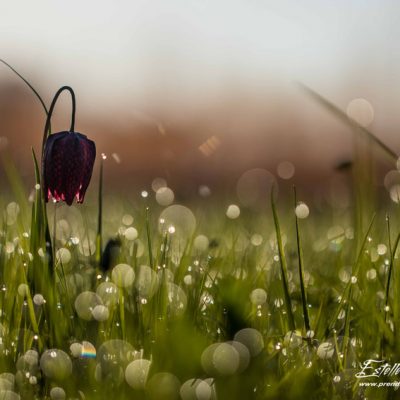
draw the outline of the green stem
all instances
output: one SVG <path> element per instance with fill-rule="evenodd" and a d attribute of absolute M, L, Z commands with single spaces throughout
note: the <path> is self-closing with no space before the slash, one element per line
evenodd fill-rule
<path fill-rule="evenodd" d="M 98 200 L 98 226 L 96 242 L 96 261 L 98 266 L 101 266 L 102 260 L 102 220 L 103 200 L 102 202 L 103 194 L 103 158 L 101 158 L 100 165 L 99 185 Z"/>
<path fill-rule="evenodd" d="M 64 90 L 69 91 L 71 95 L 72 105 L 71 121 L 70 130 L 72 132 L 74 131 L 75 121 L 76 105 L 76 101 L 74 92 L 72 88 L 68 86 L 62 86 L 56 93 L 53 99 L 48 112 L 44 130 L 42 145 L 42 158 L 45 145 L 47 138 L 50 133 L 50 127 L 51 119 L 55 106 L 60 95 Z"/>
<path fill-rule="evenodd" d="M 151 269 L 152 268 L 154 268 L 153 256 L 152 251 L 152 247 L 150 229 L 150 223 L 149 218 L 150 220 L 149 211 L 150 213 L 149 207 L 146 207 L 146 228 L 148 244 L 149 261 Z"/>
<path fill-rule="evenodd" d="M 274 199 L 274 188 L 272 188 L 271 193 L 271 203 L 276 233 L 276 237 L 277 241 L 279 256 L 281 271 L 283 290 L 285 298 L 285 304 L 287 312 L 288 318 L 289 329 L 293 331 L 295 328 L 294 316 L 293 314 L 291 300 L 289 292 L 287 274 L 287 267 L 286 260 L 283 248 L 280 227 Z"/>
<path fill-rule="evenodd" d="M 298 217 L 295 212 L 296 237 L 297 239 L 298 265 L 299 267 L 299 275 L 301 291 L 302 301 L 303 312 L 304 320 L 306 331 L 310 331 L 310 325 L 307 304 L 307 300 L 306 291 L 304 283 L 303 259 L 302 254 L 301 241 L 300 237 Z M 297 187 L 293 186 L 294 196 L 294 206 L 296 209 L 297 203 L 297 199 L 296 188 Z"/>

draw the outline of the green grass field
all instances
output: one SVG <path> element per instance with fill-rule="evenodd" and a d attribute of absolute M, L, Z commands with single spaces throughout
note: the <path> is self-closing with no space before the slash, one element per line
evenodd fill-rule
<path fill-rule="evenodd" d="M 397 255 L 400 222 L 396 186 L 388 187 L 390 193 L 376 194 L 368 157 L 361 156 L 356 146 L 348 204 L 338 207 L 327 202 L 302 204 L 302 187 L 294 189 L 290 181 L 277 179 L 268 196 L 257 198 L 257 204 L 242 206 L 235 196 L 199 196 L 189 204 L 172 204 L 171 192 L 163 189 L 158 179 L 157 195 L 150 189 L 120 199 L 112 195 L 106 181 L 96 197 L 98 182 L 92 182 L 92 194 L 84 205 L 44 204 L 41 194 L 40 173 L 36 164 L 36 184 L 30 197 L 6 151 L 2 153 L 3 169 L 9 181 L 1 196 L 0 267 L 0 399 L 180 399 L 184 400 L 283 399 L 396 399 L 400 357 L 400 343 L 397 338 L 400 327 L 400 275 Z M 387 151 L 378 140 L 359 127 L 353 126 L 356 136 Z M 363 369 L 367 360 L 371 360 L 369 369 Z"/>

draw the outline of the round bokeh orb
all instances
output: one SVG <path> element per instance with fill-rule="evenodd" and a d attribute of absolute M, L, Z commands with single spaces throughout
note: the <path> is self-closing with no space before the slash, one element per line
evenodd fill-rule
<path fill-rule="evenodd" d="M 276 179 L 272 173 L 265 169 L 259 168 L 255 168 L 250 170 L 249 170 L 242 174 L 237 183 L 236 188 L 237 195 L 241 204 L 246 207 L 252 207 L 254 208 L 265 207 L 269 200 L 273 185 L 276 193 L 277 189 Z"/>

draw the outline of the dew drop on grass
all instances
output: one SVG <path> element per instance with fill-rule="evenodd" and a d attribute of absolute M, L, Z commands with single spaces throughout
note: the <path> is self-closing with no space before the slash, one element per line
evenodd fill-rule
<path fill-rule="evenodd" d="M 385 175 L 383 183 L 387 191 L 390 192 L 391 187 L 395 186 L 400 184 L 400 171 L 398 170 L 391 170 Z"/>
<path fill-rule="evenodd" d="M 27 284 L 22 283 L 22 284 L 19 285 L 17 291 L 19 296 L 23 297 L 27 297 L 29 293 L 29 288 Z"/>
<path fill-rule="evenodd" d="M 56 253 L 56 261 L 64 265 L 68 264 L 69 263 L 71 259 L 71 255 L 70 251 L 66 248 L 60 248 Z"/>
<path fill-rule="evenodd" d="M 301 202 L 296 206 L 295 211 L 296 216 L 300 219 L 304 219 L 308 217 L 309 215 L 309 208 L 306 204 Z"/>
<path fill-rule="evenodd" d="M 101 365 L 103 372 L 107 372 L 114 365 L 119 365 L 125 368 L 129 362 L 133 360 L 134 350 L 133 346 L 129 343 L 123 340 L 119 339 L 113 339 L 103 343 L 99 348 L 97 354 L 97 358 Z"/>
<path fill-rule="evenodd" d="M 148 196 L 148 192 L 146 190 L 142 190 L 144 191 L 141 191 L 141 197 L 143 198 L 147 198 Z"/>
<path fill-rule="evenodd" d="M 83 255 L 87 257 L 88 257 L 94 254 L 96 250 L 96 246 L 94 240 L 87 238 L 89 237 L 85 237 L 80 240 L 79 252 Z"/>
<path fill-rule="evenodd" d="M 21 400 L 21 399 L 20 395 L 15 392 L 11 390 L 0 390 L 0 395 L 2 400 Z"/>
<path fill-rule="evenodd" d="M 72 365 L 71 361 L 69 357 L 64 351 L 57 349 L 50 349 L 45 351 L 42 355 L 40 359 L 40 366 L 45 376 L 58 381 L 62 381 L 70 376 L 72 372 Z"/>
<path fill-rule="evenodd" d="M 293 349 L 298 347 L 301 346 L 302 342 L 302 337 L 300 332 L 296 331 L 290 331 L 285 334 L 285 336 L 283 342 L 286 347 L 290 349 Z"/>
<path fill-rule="evenodd" d="M 73 245 L 78 245 L 80 241 L 78 237 L 71 237 L 70 240 Z"/>
<path fill-rule="evenodd" d="M 207 250 L 209 246 L 209 240 L 207 237 L 207 236 L 201 234 L 195 237 L 193 244 L 194 246 L 198 251 L 203 252 Z"/>
<path fill-rule="evenodd" d="M 130 265 L 122 263 L 115 266 L 112 271 L 111 278 L 114 283 L 119 287 L 121 288 L 125 288 L 130 287 L 133 283 L 135 278 L 135 274 L 133 269 Z"/>
<path fill-rule="evenodd" d="M 63 219 L 61 219 L 57 222 L 56 227 L 56 235 L 57 239 L 62 241 L 65 242 L 70 235 L 71 233 L 71 229 L 69 224 L 67 220 Z"/>
<path fill-rule="evenodd" d="M 309 338 L 313 338 L 315 334 L 316 333 L 312 330 L 310 330 L 306 332 L 306 337 Z"/>
<path fill-rule="evenodd" d="M 91 342 L 87 341 L 83 341 L 82 344 L 81 353 L 81 357 L 84 358 L 95 358 L 96 356 L 96 349 L 94 345 Z"/>
<path fill-rule="evenodd" d="M 193 284 L 193 280 L 192 276 L 188 274 L 184 276 L 183 280 L 186 286 L 191 286 Z"/>
<path fill-rule="evenodd" d="M 342 282 L 346 283 L 349 282 L 350 278 L 350 274 L 347 270 L 346 267 L 344 267 L 339 270 L 339 278 Z"/>
<path fill-rule="evenodd" d="M 151 363 L 149 360 L 143 359 L 137 359 L 128 364 L 125 370 L 125 379 L 129 386 L 137 390 L 144 389 L 146 384 Z"/>
<path fill-rule="evenodd" d="M 13 221 L 12 224 L 10 224 L 7 222 L 8 225 L 11 225 L 15 222 L 20 212 L 20 208 L 17 202 L 12 202 L 8 204 L 6 208 L 7 216 L 7 221 L 11 220 Z"/>
<path fill-rule="evenodd" d="M 101 322 L 108 320 L 109 316 L 109 309 L 105 306 L 100 304 L 95 306 L 92 311 L 93 318 L 98 321 Z"/>
<path fill-rule="evenodd" d="M 219 375 L 224 376 L 228 376 L 232 375 L 236 373 L 239 367 L 240 357 L 238 352 L 233 346 L 228 343 L 220 343 L 215 349 L 212 356 L 212 362 L 215 368 Z"/>
<path fill-rule="evenodd" d="M 170 373 L 166 372 L 161 372 L 153 375 L 148 381 L 145 389 L 148 400 L 178 400 L 179 398 L 180 382 L 176 376 Z"/>
<path fill-rule="evenodd" d="M 393 202 L 398 203 L 400 202 L 400 184 L 396 184 L 392 186 L 391 187 L 389 191 L 390 197 Z"/>
<path fill-rule="evenodd" d="M 328 359 L 332 357 L 334 353 L 334 347 L 332 343 L 326 342 L 324 342 L 320 344 L 317 350 L 317 356 L 321 359 Z"/>
<path fill-rule="evenodd" d="M 214 376 L 218 373 L 213 363 L 213 356 L 215 349 L 222 343 L 213 343 L 204 349 L 201 356 L 201 363 L 203 370 L 209 375 Z"/>
<path fill-rule="evenodd" d="M 258 355 L 263 350 L 264 346 L 264 341 L 262 336 L 260 332 L 253 328 L 246 328 L 237 332 L 234 337 L 234 340 L 241 343 L 247 347 L 249 351 L 251 356 L 254 357 Z"/>
<path fill-rule="evenodd" d="M 372 268 L 370 269 L 366 272 L 366 276 L 368 280 L 372 281 L 376 279 L 377 273 L 376 269 Z"/>
<path fill-rule="evenodd" d="M 173 203 L 174 199 L 175 198 L 174 193 L 170 188 L 166 187 L 162 187 L 156 190 L 156 200 L 159 205 L 164 206 L 168 206 Z"/>
<path fill-rule="evenodd" d="M 2 392 L 2 391 L 11 390 L 15 389 L 14 388 L 14 380 L 12 380 L 12 381 L 2 376 L 5 374 L 1 374 L 0 377 L 0 397 Z M 14 379 L 14 375 L 12 375 L 13 377 Z M 2 398 L 1 396 L 0 398 Z"/>
<path fill-rule="evenodd" d="M 257 306 L 259 305 L 263 305 L 266 302 L 267 298 L 267 294 L 265 290 L 261 288 L 256 288 L 258 289 L 254 289 L 250 294 L 250 299 L 252 303 L 253 304 Z"/>
<path fill-rule="evenodd" d="M 259 234 L 253 234 L 251 237 L 250 241 L 253 246 L 257 246 L 256 247 L 261 245 L 263 241 L 263 237 Z"/>
<path fill-rule="evenodd" d="M 100 297 L 104 305 L 108 306 L 106 307 L 111 307 L 115 306 L 118 302 L 119 296 L 118 292 L 118 288 L 114 283 L 110 282 L 102 282 L 97 288 L 96 290 L 96 294 Z"/>
<path fill-rule="evenodd" d="M 133 227 L 129 227 L 125 230 L 124 234 L 125 238 L 130 241 L 137 239 L 138 235 L 138 234 L 137 230 Z"/>
<path fill-rule="evenodd" d="M 124 214 L 122 218 L 122 222 L 125 226 L 129 226 L 133 223 L 134 219 L 132 215 L 128 214 Z"/>
<path fill-rule="evenodd" d="M 182 400 L 210 400 L 212 396 L 212 389 L 209 383 L 200 379 L 190 379 L 183 383 L 180 389 L 180 395 Z"/>
<path fill-rule="evenodd" d="M 378 244 L 377 249 L 377 254 L 381 256 L 386 254 L 387 250 L 387 246 L 384 244 Z"/>
<path fill-rule="evenodd" d="M 63 400 L 66 398 L 66 394 L 63 388 L 59 387 L 53 387 L 50 391 L 50 396 L 51 400 Z"/>
<path fill-rule="evenodd" d="M 182 315 L 185 311 L 187 306 L 187 297 L 185 293 L 181 287 L 173 283 L 169 282 L 167 284 L 167 290 L 168 310 L 171 316 L 178 316 Z"/>
<path fill-rule="evenodd" d="M 226 216 L 231 219 L 237 219 L 240 215 L 240 209 L 237 205 L 233 204 L 229 205 L 226 211 Z"/>
<path fill-rule="evenodd" d="M 250 362 L 250 352 L 248 348 L 243 344 L 237 341 L 229 341 L 227 343 L 234 347 L 237 352 L 238 352 L 239 356 L 239 366 L 237 372 L 240 373 L 242 372 L 249 366 Z"/>
<path fill-rule="evenodd" d="M 7 243 L 6 241 L 5 247 L 5 251 L 7 254 L 11 254 L 15 251 L 15 247 L 14 243 L 8 241 Z M 39 251 L 41 250 L 40 248 Z M 43 254 L 44 256 L 44 253 Z"/>
<path fill-rule="evenodd" d="M 101 305 L 102 301 L 100 297 L 95 293 L 90 291 L 86 291 L 79 294 L 76 298 L 74 303 L 75 309 L 78 315 L 81 319 L 89 321 L 93 319 L 92 311 L 97 305 Z"/>
<path fill-rule="evenodd" d="M 190 209 L 182 205 L 175 204 L 170 206 L 163 210 L 158 219 L 164 221 L 164 223 L 159 225 L 160 233 L 164 234 L 166 229 L 173 225 L 175 229 L 175 234 L 182 238 L 187 239 L 192 236 L 196 227 L 196 219 L 194 215 Z"/>
<path fill-rule="evenodd" d="M 279 298 L 276 298 L 274 301 L 274 303 L 275 307 L 279 308 L 283 306 L 283 299 Z"/>
<path fill-rule="evenodd" d="M 140 297 L 145 298 L 152 298 L 156 292 L 158 288 L 159 284 L 159 280 L 157 274 L 154 270 L 147 266 L 141 265 L 138 270 L 136 279 L 135 286 L 137 290 Z"/>
<path fill-rule="evenodd" d="M 160 189 L 166 187 L 167 187 L 167 182 L 164 178 L 158 177 L 153 180 L 151 186 L 153 191 L 156 192 Z"/>
<path fill-rule="evenodd" d="M 81 343 L 77 342 L 70 344 L 70 351 L 72 355 L 74 358 L 78 358 L 80 357 L 82 353 L 82 349 L 83 347 Z"/>

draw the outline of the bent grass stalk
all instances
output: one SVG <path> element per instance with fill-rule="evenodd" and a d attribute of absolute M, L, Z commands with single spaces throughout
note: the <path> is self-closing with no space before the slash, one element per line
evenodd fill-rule
<path fill-rule="evenodd" d="M 397 161 L 398 155 L 390 148 L 384 143 L 373 133 L 364 127 L 359 124 L 354 120 L 347 116 L 348 115 L 335 105 L 313 90 L 305 85 L 299 82 L 297 82 L 298 87 L 310 97 L 329 111 L 343 122 L 348 126 L 353 129 L 363 133 L 385 153 L 394 161 Z"/>

